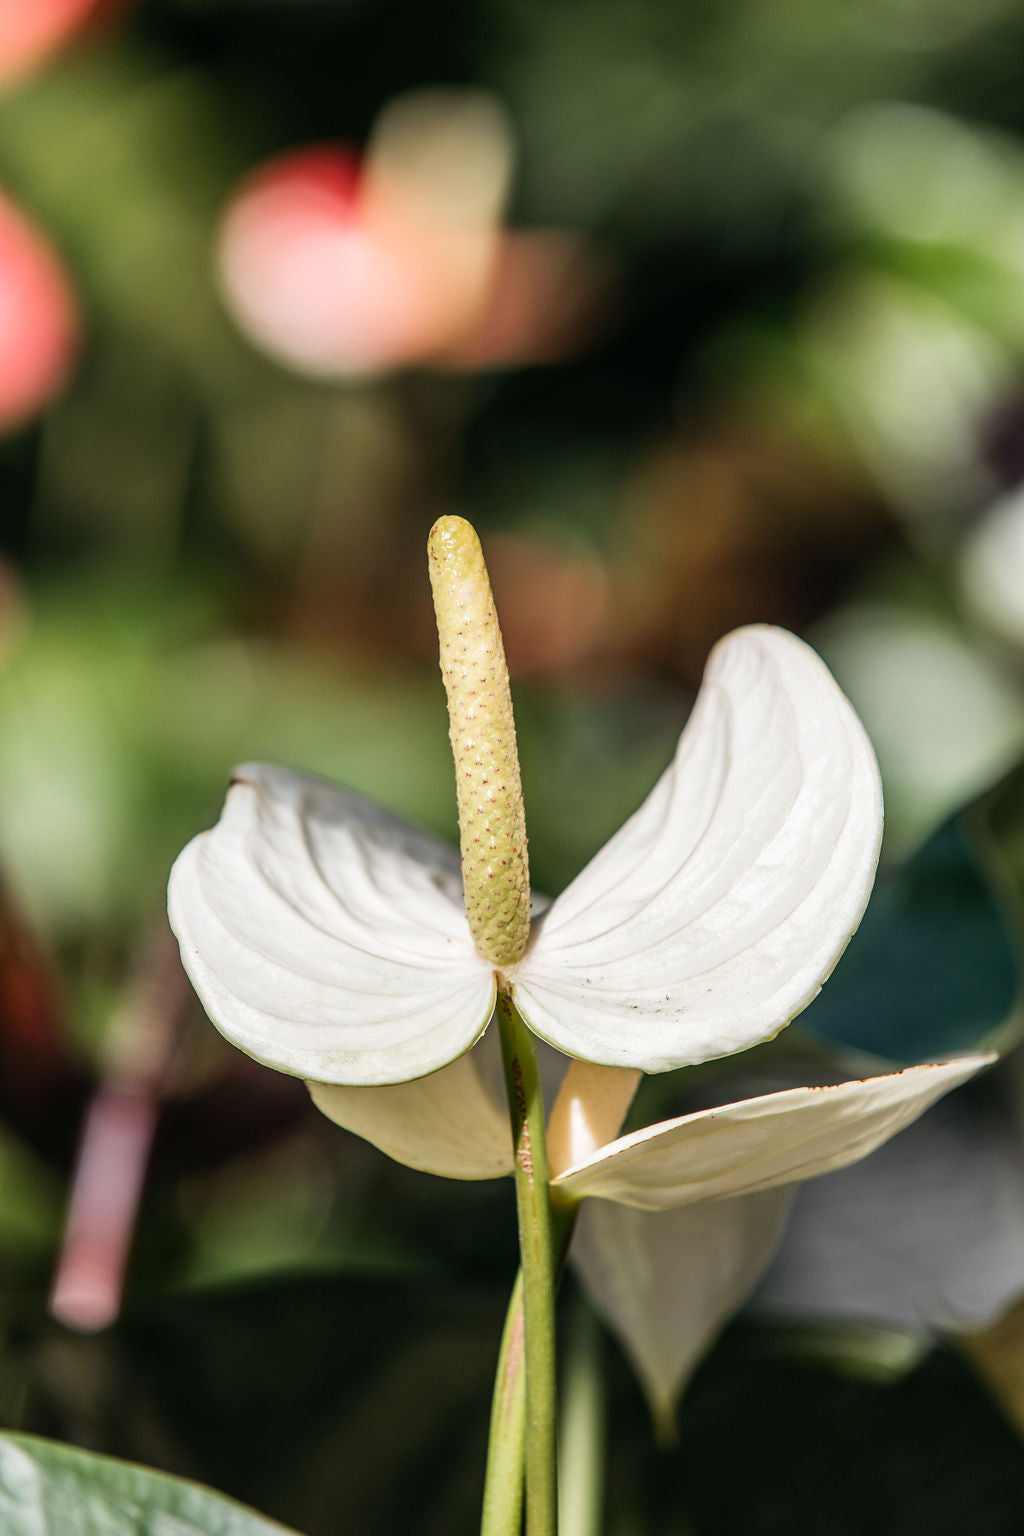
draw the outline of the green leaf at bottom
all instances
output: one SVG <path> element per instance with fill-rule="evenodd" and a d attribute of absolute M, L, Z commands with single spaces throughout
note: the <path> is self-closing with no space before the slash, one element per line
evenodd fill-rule
<path fill-rule="evenodd" d="M 0 1434 L 0 1531 L 5 1536 L 296 1536 L 292 1532 L 233 1501 L 196 1484 L 136 1465 L 34 1437 Z"/>

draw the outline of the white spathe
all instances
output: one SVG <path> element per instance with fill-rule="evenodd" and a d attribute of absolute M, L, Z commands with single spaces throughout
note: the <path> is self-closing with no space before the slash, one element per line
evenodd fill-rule
<path fill-rule="evenodd" d="M 568 1054 L 606 1065 L 660 1071 L 739 1051 L 773 1036 L 814 997 L 859 922 L 873 881 L 881 833 L 881 795 L 874 756 L 864 730 L 823 664 L 804 643 L 782 630 L 759 625 L 735 632 L 717 645 L 674 761 L 640 809 L 535 923 L 529 949 L 506 978 L 523 1019 L 544 1039 Z M 484 1031 L 492 1013 L 496 978 L 469 938 L 455 851 L 356 794 L 287 770 L 250 765 L 238 770 L 219 824 L 190 843 L 172 869 L 168 906 L 187 970 L 214 1023 L 236 1045 L 264 1063 L 315 1082 L 356 1087 L 407 1082 L 439 1071 L 462 1056 Z"/>
<path fill-rule="evenodd" d="M 666 1121 L 611 1141 L 574 1167 L 559 1172 L 553 1186 L 575 1197 L 598 1196 L 650 1211 L 674 1209 L 702 1201 L 743 1195 L 823 1175 L 865 1156 L 909 1124 L 947 1092 L 967 1080 L 996 1057 L 975 1055 L 943 1063 L 920 1065 L 887 1075 L 820 1087 L 798 1087 L 745 1100 Z"/>
<path fill-rule="evenodd" d="M 587 1200 L 580 1214 L 572 1246 L 572 1263 L 594 1304 L 621 1342 L 646 1392 L 656 1424 L 666 1438 L 672 1433 L 675 1404 L 685 1383 L 726 1322 L 748 1298 L 776 1252 L 789 1212 L 794 1189 L 781 1187 L 734 1199 L 710 1201 L 673 1211 L 653 1213 L 603 1200 Z"/>
<path fill-rule="evenodd" d="M 803 1087 L 762 1095 L 647 1127 L 596 1148 L 573 1168 L 557 1170 L 553 1188 L 585 1200 L 572 1250 L 573 1262 L 592 1298 L 631 1357 L 659 1425 L 667 1432 L 676 1400 L 689 1375 L 726 1321 L 753 1291 L 770 1263 L 785 1225 L 795 1185 L 858 1162 L 910 1124 L 940 1098 L 996 1058 L 978 1055 L 951 1062 L 918 1066 L 887 1075 L 821 1087 Z M 836 1228 L 843 1222 L 841 1210 L 833 1217 Z"/>
<path fill-rule="evenodd" d="M 368 1088 L 310 1082 L 309 1087 L 314 1104 L 331 1120 L 368 1141 L 403 1165 L 450 1179 L 481 1180 L 513 1174 L 514 1153 L 497 1032 L 492 1030 L 470 1051 L 442 1070 L 411 1082 Z"/>
<path fill-rule="evenodd" d="M 169 887 L 169 918 L 180 942 L 183 963 L 211 1019 L 231 1042 L 259 1061 L 284 1072 L 325 1083 L 368 1085 L 401 1082 L 431 1073 L 462 1055 L 482 1033 L 492 1014 L 496 991 L 493 973 L 476 952 L 464 914 L 458 853 L 363 797 L 307 775 L 259 765 L 237 769 L 220 822 L 188 845 L 173 866 Z"/>
<path fill-rule="evenodd" d="M 690 1374 L 727 1320 L 755 1289 L 775 1253 L 797 1184 L 854 1164 L 918 1118 L 931 1104 L 996 1059 L 989 1054 L 829 1086 L 786 1089 L 672 1119 L 619 1138 L 615 1133 L 634 1086 L 636 1073 L 572 1062 L 552 1113 L 549 1144 L 554 1190 L 583 1201 L 571 1252 L 572 1262 L 597 1308 L 623 1343 L 643 1384 L 656 1420 L 667 1434 L 676 1401 Z M 487 1036 L 467 1056 L 431 1077 L 396 1087 L 354 1089 L 311 1085 L 314 1101 L 330 1117 L 412 1168 L 467 1180 L 512 1172 L 512 1147 L 491 1036 Z M 833 1226 L 841 1231 L 842 1211 L 832 1213 Z"/>
<path fill-rule="evenodd" d="M 527 1024 L 557 1048 L 586 1060 L 658 1072 L 736 1052 L 773 1036 L 814 998 L 860 920 L 873 882 L 882 827 L 881 790 L 873 750 L 854 712 L 813 650 L 783 630 L 754 626 L 729 635 L 713 651 L 696 704 L 672 763 L 645 802 L 551 906 L 514 978 L 514 999 Z"/>

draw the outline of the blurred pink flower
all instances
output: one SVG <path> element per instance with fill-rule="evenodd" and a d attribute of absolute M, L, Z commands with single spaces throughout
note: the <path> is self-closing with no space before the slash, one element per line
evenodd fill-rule
<path fill-rule="evenodd" d="M 64 384 L 75 355 L 78 332 L 77 308 L 71 284 L 58 257 L 43 234 L 0 192 L 0 430 L 19 426 L 53 398 Z"/>
<path fill-rule="evenodd" d="M 220 234 L 219 263 L 225 300 L 243 330 L 257 345 L 298 371 L 326 377 L 379 373 L 421 364 L 442 368 L 473 368 L 552 360 L 578 341 L 607 289 L 607 269 L 576 236 L 556 232 L 505 233 L 499 224 L 512 162 L 508 131 L 501 113 L 487 97 L 424 93 L 399 100 L 385 111 L 364 157 L 342 146 L 313 146 L 287 153 L 267 163 L 243 182 L 228 206 Z"/>
<path fill-rule="evenodd" d="M 460 299 L 449 288 L 442 244 L 395 200 L 380 195 L 367 199 L 357 157 L 347 149 L 322 146 L 287 154 L 269 163 L 244 183 L 228 209 L 221 235 L 220 262 L 226 298 L 238 322 L 257 344 L 290 365 L 314 374 L 356 373 L 403 366 L 438 349 L 449 330 L 461 328 Z"/>
<path fill-rule="evenodd" d="M 6 85 L 27 73 L 54 51 L 76 30 L 113 10 L 118 0 L 106 0 L 0 0 L 0 85 Z"/>

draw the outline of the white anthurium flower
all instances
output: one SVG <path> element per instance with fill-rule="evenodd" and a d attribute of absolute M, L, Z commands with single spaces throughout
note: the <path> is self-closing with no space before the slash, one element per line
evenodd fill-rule
<path fill-rule="evenodd" d="M 674 760 L 643 805 L 559 897 L 534 920 L 523 954 L 503 967 L 481 955 L 469 931 L 455 851 L 361 796 L 297 772 L 252 765 L 237 770 L 220 823 L 188 844 L 172 870 L 168 907 L 185 966 L 214 1023 L 234 1044 L 264 1063 L 315 1083 L 352 1089 L 410 1083 L 458 1062 L 488 1026 L 500 982 L 531 1029 L 561 1052 L 593 1062 L 654 1073 L 740 1051 L 777 1034 L 816 994 L 860 920 L 873 880 L 881 832 L 881 797 L 874 755 L 858 720 L 821 661 L 805 644 L 783 630 L 759 626 L 736 631 L 717 645 Z M 475 1102 L 476 1065 L 458 1067 L 460 1101 Z M 406 1122 L 415 1092 L 390 1095 L 396 1119 Z"/>
<path fill-rule="evenodd" d="M 490 1022 L 500 990 L 540 1039 L 572 1059 L 553 1108 L 547 1140 L 554 1200 L 571 1207 L 592 1196 L 598 1213 L 583 1223 L 579 1260 L 598 1300 L 625 1336 L 659 1413 L 667 1412 L 683 1374 L 768 1263 L 785 1215 L 789 1186 L 861 1158 L 989 1060 L 980 1056 L 826 1088 L 792 1088 L 618 1135 L 642 1072 L 662 1072 L 738 1052 L 773 1037 L 815 996 L 860 921 L 873 880 L 883 821 L 877 764 L 860 722 L 817 655 L 791 634 L 765 625 L 738 630 L 716 646 L 674 760 L 641 807 L 550 907 L 530 897 L 522 800 L 504 652 L 478 539 L 463 519 L 441 518 L 428 543 L 456 773 L 463 866 L 452 849 L 361 796 L 290 770 L 251 765 L 237 771 L 220 822 L 186 846 L 170 875 L 169 910 L 186 969 L 217 1028 L 256 1060 L 306 1079 L 319 1109 L 407 1165 L 451 1177 L 477 1180 L 512 1173 L 515 1160 Z"/>

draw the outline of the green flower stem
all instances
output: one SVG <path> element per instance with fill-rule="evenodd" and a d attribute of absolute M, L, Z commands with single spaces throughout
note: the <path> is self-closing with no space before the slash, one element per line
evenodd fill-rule
<path fill-rule="evenodd" d="M 493 1394 L 481 1528 L 481 1536 L 519 1536 L 521 1529 L 524 1471 L 523 1467 L 525 1432 L 525 1374 L 523 1366 L 523 1273 L 520 1267 L 511 1295 L 503 1331 Z"/>
<path fill-rule="evenodd" d="M 533 1040 L 507 994 L 499 989 L 497 1007 L 515 1153 L 515 1179 L 523 1285 L 523 1361 L 525 1368 L 525 1414 L 526 1536 L 557 1536 L 556 1446 L 557 1401 L 555 1323 L 556 1264 L 553 1250 L 545 1128 L 545 1111 Z"/>
<path fill-rule="evenodd" d="M 595 1315 L 583 1297 L 577 1294 L 573 1299 L 563 1375 L 563 1405 L 559 1443 L 559 1520 L 561 1536 L 601 1536 L 603 1509 L 605 1440 L 607 1411 L 601 1333 Z"/>
<path fill-rule="evenodd" d="M 520 1536 L 524 1469 L 525 1413 L 525 1377 L 523 1351 L 523 1271 L 520 1267 L 511 1295 L 504 1326 L 493 1395 L 481 1532 L 481 1536 Z M 565 1263 L 580 1204 L 560 1199 L 555 1189 L 551 1194 L 551 1233 L 556 1287 Z"/>

